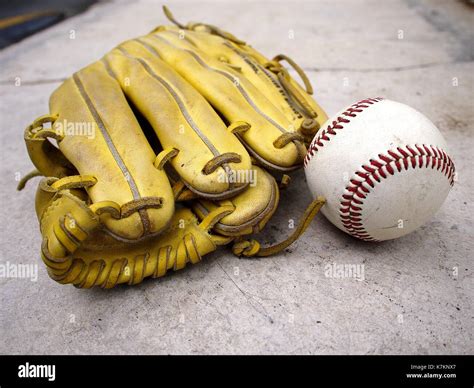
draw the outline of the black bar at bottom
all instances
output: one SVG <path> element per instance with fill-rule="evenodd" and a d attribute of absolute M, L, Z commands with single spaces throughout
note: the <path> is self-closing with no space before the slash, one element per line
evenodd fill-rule
<path fill-rule="evenodd" d="M 239 384 L 253 385 L 259 381 L 267 386 L 273 383 L 281 385 L 286 380 L 291 387 L 303 385 L 323 387 L 330 386 L 366 386 L 387 387 L 393 386 L 454 387 L 474 387 L 472 356 L 226 356 L 222 357 L 214 356 L 0 356 L 0 388 L 30 385 L 61 386 L 79 385 L 86 386 L 96 386 L 100 384 L 121 386 L 130 384 L 134 386 L 165 384 L 181 385 L 188 381 L 194 385 L 200 382 L 206 384 L 216 380 L 223 386 Z"/>

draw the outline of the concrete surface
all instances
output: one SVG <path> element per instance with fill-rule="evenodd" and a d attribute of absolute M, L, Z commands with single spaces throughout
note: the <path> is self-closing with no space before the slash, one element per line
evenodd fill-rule
<path fill-rule="evenodd" d="M 0 352 L 9 354 L 212 353 L 266 354 L 271 353 L 310 354 L 472 354 L 474 349 L 473 298 L 473 135 L 474 118 L 473 95 L 473 10 L 458 1 L 412 1 L 340 0 L 315 2 L 214 2 L 168 3 L 180 21 L 196 20 L 216 24 L 249 42 L 269 56 L 284 51 L 304 67 L 316 88 L 316 97 L 330 114 L 361 98 L 381 96 L 407 103 L 425 113 L 441 130 L 448 141 L 460 177 L 441 210 L 428 224 L 405 238 L 381 244 L 361 243 L 335 229 L 322 216 L 315 220 L 305 235 L 282 255 L 260 260 L 238 259 L 224 249 L 209 256 L 200 264 L 158 280 L 149 280 L 136 287 L 119 287 L 110 291 L 77 289 L 60 285 L 49 278 L 39 258 L 40 236 L 34 212 L 33 199 L 37 179 L 19 193 L 15 191 L 16 178 L 32 169 L 22 139 L 23 129 L 33 118 L 46 112 L 48 97 L 63 78 L 97 58 L 121 41 L 147 32 L 165 21 L 158 1 L 106 1 L 82 14 L 0 52 L 1 176 L 1 264 L 38 264 L 38 280 L 1 277 Z M 310 200 L 302 173 L 296 174 L 292 188 L 282 194 L 282 206 L 260 239 L 267 242 L 278 241 L 289 233 L 289 220 L 297 220 Z M 324 274 L 327 264 L 364 264 L 364 280 L 327 278 Z"/>

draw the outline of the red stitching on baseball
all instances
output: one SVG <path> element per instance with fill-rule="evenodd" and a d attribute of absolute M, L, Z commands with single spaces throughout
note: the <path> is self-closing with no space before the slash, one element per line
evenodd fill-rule
<path fill-rule="evenodd" d="M 430 168 L 438 170 L 447 177 L 451 186 L 454 184 L 455 168 L 452 160 L 445 151 L 434 146 L 422 144 L 424 145 L 407 145 L 403 148 L 399 147 L 395 150 L 389 150 L 384 154 L 379 154 L 377 159 L 370 159 L 370 165 L 362 165 L 360 169 L 355 173 L 355 177 L 350 180 L 341 199 L 339 211 L 341 222 L 348 233 L 365 241 L 377 241 L 365 229 L 361 221 L 363 204 L 367 194 L 375 187 L 373 180 L 380 182 L 381 178 L 386 179 L 397 172 L 411 168 Z"/>
<path fill-rule="evenodd" d="M 347 117 L 353 118 L 358 116 L 356 114 L 363 112 L 363 110 L 369 107 L 375 103 L 383 100 L 382 96 L 376 98 L 370 98 L 362 100 L 352 105 L 347 109 L 339 116 L 326 128 L 321 131 L 313 140 L 308 149 L 308 151 L 304 159 L 304 166 L 306 167 L 308 163 L 318 150 L 318 146 L 320 148 L 324 146 L 324 142 L 329 142 L 331 138 L 327 135 L 331 135 L 333 136 L 337 134 L 336 130 L 343 129 L 345 124 L 351 122 Z"/>

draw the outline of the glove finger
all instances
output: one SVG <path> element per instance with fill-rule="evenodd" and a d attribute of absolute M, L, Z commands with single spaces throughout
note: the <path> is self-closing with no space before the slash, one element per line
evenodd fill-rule
<path fill-rule="evenodd" d="M 229 132 L 221 119 L 208 103 L 193 87 L 168 65 L 137 41 L 130 41 L 123 44 L 106 56 L 105 60 L 131 102 L 152 126 L 164 150 L 178 150 L 177 154 L 168 161 L 189 189 L 201 196 L 211 198 L 221 198 L 230 196 L 243 190 L 246 184 L 232 182 L 228 177 L 234 170 L 248 170 L 251 165 L 250 157 L 240 142 Z"/>
<path fill-rule="evenodd" d="M 94 176 L 97 182 L 87 190 L 93 204 L 103 202 L 119 204 L 119 220 L 106 213 L 100 218 L 109 231 L 121 238 L 133 240 L 161 232 L 168 224 L 174 210 L 174 199 L 172 189 L 165 173 L 154 167 L 155 155 L 142 131 L 117 82 L 110 75 L 102 62 L 96 62 L 82 70 L 66 81 L 52 94 L 50 101 L 50 109 L 57 117 L 54 126 L 55 132 L 61 134 L 58 140 L 59 148 L 66 158 L 76 167 L 80 174 Z M 41 132 L 33 135 L 40 136 Z"/>
<path fill-rule="evenodd" d="M 224 60 L 232 66 L 238 66 L 245 74 L 281 111 L 285 113 L 292 124 L 290 131 L 296 131 L 304 136 L 307 146 L 311 142 L 315 134 L 329 117 L 312 96 L 313 92 L 310 82 L 302 70 L 289 58 L 283 55 L 276 56 L 271 62 L 252 47 L 247 45 L 225 41 L 217 46 L 219 58 Z M 279 62 L 282 58 L 291 62 L 292 66 L 297 68 L 299 73 L 303 76 L 310 89 L 306 90 L 299 84 Z M 219 50 L 221 48 L 226 51 L 223 58 Z M 218 42 L 224 39 L 216 37 Z M 207 41 L 205 38 L 198 41 Z"/>
<path fill-rule="evenodd" d="M 274 178 L 267 172 L 263 169 L 252 165 L 251 174 L 239 178 L 252 182 L 245 191 L 234 197 L 225 201 L 212 201 L 200 199 L 193 202 L 193 209 L 200 219 L 203 219 L 215 210 L 224 206 L 230 206 L 234 209 L 230 214 L 226 215 L 211 228 L 216 232 L 226 236 L 241 236 L 256 233 L 263 229 L 265 225 L 273 215 L 278 205 L 279 199 L 279 192 L 277 184 Z"/>
<path fill-rule="evenodd" d="M 316 129 L 327 120 L 326 114 L 311 96 L 290 76 L 289 80 L 304 100 L 304 104 L 309 105 L 311 112 L 303 109 L 298 101 L 281 83 L 277 75 L 271 70 L 277 63 L 271 61 L 251 47 L 245 44 L 238 44 L 219 36 L 204 32 L 188 30 L 184 31 L 172 26 L 157 28 L 162 36 L 169 36 L 163 31 L 168 31 L 186 41 L 199 50 L 200 53 L 204 53 L 226 64 L 240 73 L 257 87 L 259 91 L 279 109 L 284 113 L 288 120 L 292 123 L 296 131 L 305 119 L 307 127 L 310 120 L 314 119 L 317 123 Z"/>
<path fill-rule="evenodd" d="M 166 31 L 139 39 L 154 49 L 165 61 L 169 63 L 190 83 L 202 94 L 227 122 L 245 121 L 250 125 L 250 129 L 244 132 L 236 134 L 252 155 L 268 168 L 284 171 L 292 170 L 301 166 L 306 150 L 302 142 L 303 138 L 296 132 L 293 124 L 278 107 L 261 92 L 245 75 L 206 53 L 202 52 L 185 39 L 180 39 L 176 32 Z"/>

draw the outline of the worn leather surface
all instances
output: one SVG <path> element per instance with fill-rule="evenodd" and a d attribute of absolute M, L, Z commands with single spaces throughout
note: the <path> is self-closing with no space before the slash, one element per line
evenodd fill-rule
<path fill-rule="evenodd" d="M 39 184 L 36 200 L 36 209 L 43 238 L 41 253 L 51 277 L 59 282 L 86 288 L 97 286 L 109 288 L 121 283 L 134 284 L 149 276 L 162 277 L 168 269 L 182 269 L 188 262 L 197 263 L 206 254 L 230 242 L 239 243 L 239 252 L 246 250 L 241 237 L 261 231 L 279 205 L 279 187 L 272 173 L 285 173 L 301 167 L 308 142 L 327 118 L 310 94 L 312 90 L 304 74 L 291 59 L 281 55 L 270 60 L 233 36 L 211 26 L 197 24 L 181 28 L 173 26 L 159 27 L 148 35 L 122 43 L 98 61 L 77 72 L 57 89 L 50 98 L 50 113 L 36 120 L 25 130 L 25 140 L 30 157 L 44 179 Z M 281 62 L 287 60 L 304 80 L 304 88 L 291 77 Z"/>

